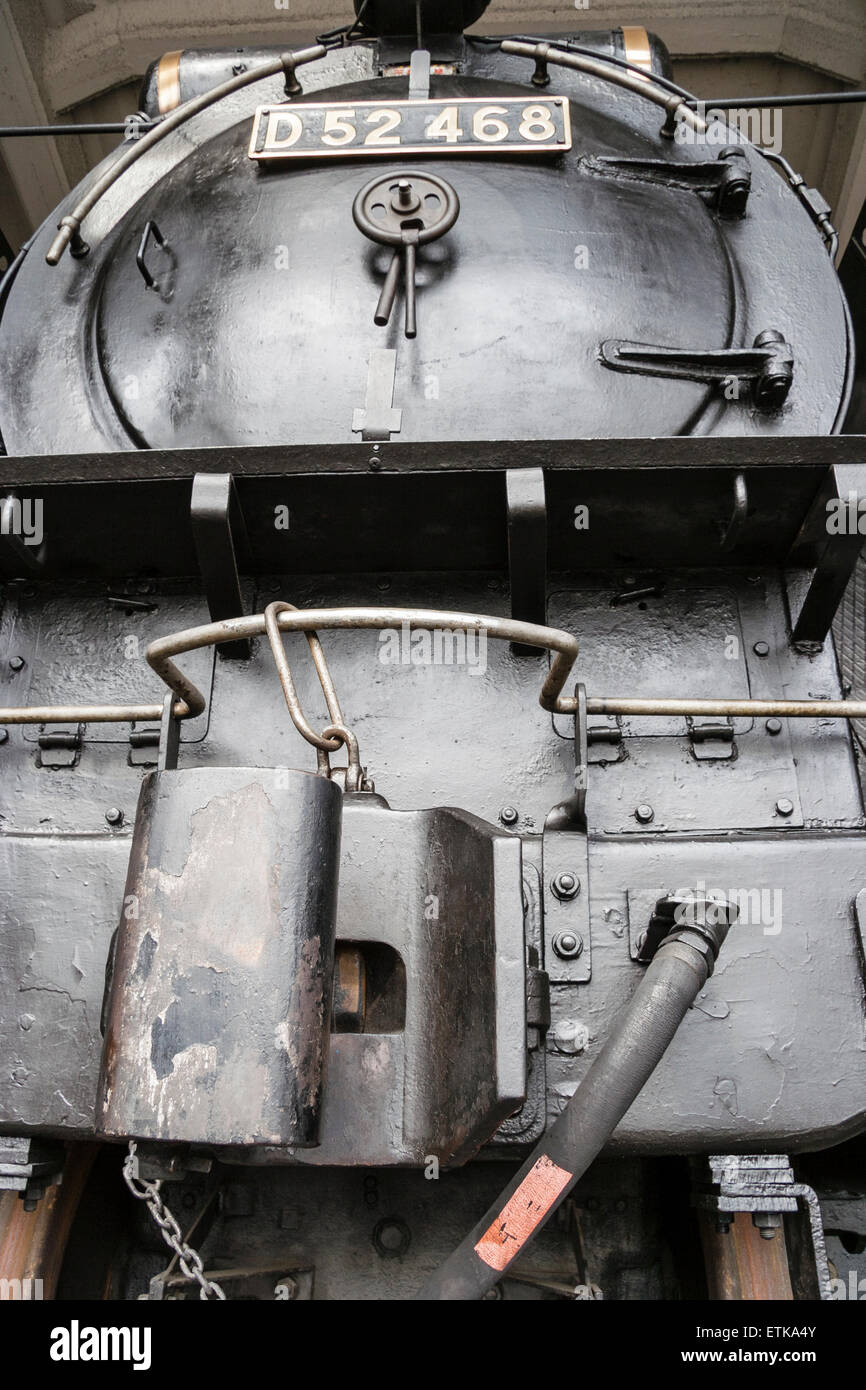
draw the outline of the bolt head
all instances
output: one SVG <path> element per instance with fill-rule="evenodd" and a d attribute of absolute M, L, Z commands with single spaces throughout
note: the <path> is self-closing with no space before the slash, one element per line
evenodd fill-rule
<path fill-rule="evenodd" d="M 507 805 L 502 807 L 499 813 L 500 822 L 504 825 L 508 826 L 516 824 L 519 818 L 519 814 L 517 809 L 511 805 Z"/>
<path fill-rule="evenodd" d="M 22 670 L 25 665 L 25 661 L 23 657 L 17 655 L 10 658 L 8 663 L 11 670 L 15 672 Z"/>
<path fill-rule="evenodd" d="M 641 803 L 636 808 L 634 813 L 635 817 L 640 823 L 647 824 L 651 822 L 654 818 L 654 810 L 652 806 L 647 803 Z"/>
<path fill-rule="evenodd" d="M 573 1055 L 583 1052 L 590 1042 L 590 1035 L 589 1030 L 585 1024 L 579 1020 L 566 1018 L 559 1021 L 556 1026 L 553 1037 L 554 1044 L 558 1052 Z"/>
<path fill-rule="evenodd" d="M 584 943 L 580 934 L 572 931 L 566 931 L 555 934 L 552 943 L 555 952 L 561 959 L 574 959 L 580 956 L 584 948 Z"/>
<path fill-rule="evenodd" d="M 782 721 L 776 718 L 771 718 L 766 721 L 765 726 L 767 733 L 773 736 L 777 735 L 781 732 L 782 726 Z"/>
<path fill-rule="evenodd" d="M 779 798 L 774 806 L 777 814 L 786 818 L 792 816 L 794 809 L 794 804 L 789 798 Z"/>
<path fill-rule="evenodd" d="M 0 744 L 4 744 L 8 740 L 9 736 L 8 730 L 4 727 L 0 727 Z"/>
<path fill-rule="evenodd" d="M 765 641 L 758 641 L 753 644 L 753 652 L 760 657 L 766 657 L 769 653 L 769 644 Z"/>
<path fill-rule="evenodd" d="M 120 826 L 123 822 L 123 812 L 119 808 L 111 807 L 105 813 L 105 819 L 108 824 L 114 826 Z"/>
<path fill-rule="evenodd" d="M 563 871 L 554 878 L 551 884 L 552 893 L 561 900 L 568 900 L 576 897 L 580 890 L 580 880 L 572 871 Z"/>

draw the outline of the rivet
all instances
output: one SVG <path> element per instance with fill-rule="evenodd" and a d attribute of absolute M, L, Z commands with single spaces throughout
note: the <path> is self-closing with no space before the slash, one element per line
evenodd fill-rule
<path fill-rule="evenodd" d="M 120 826 L 124 820 L 123 811 L 115 807 L 111 807 L 105 813 L 105 819 L 108 824 L 114 826 Z"/>
<path fill-rule="evenodd" d="M 793 814 L 794 808 L 793 802 L 787 798 L 779 798 L 775 805 L 775 810 L 780 816 L 789 817 Z"/>
<path fill-rule="evenodd" d="M 636 808 L 634 814 L 636 819 L 640 822 L 646 824 L 650 823 L 654 818 L 654 810 L 652 806 L 647 803 L 641 803 Z"/>
<path fill-rule="evenodd" d="M 758 641 L 753 644 L 753 652 L 760 657 L 766 657 L 769 653 L 769 644 L 765 641 Z"/>
<path fill-rule="evenodd" d="M 506 805 L 501 808 L 499 814 L 499 819 L 502 824 L 508 826 L 516 824 L 519 818 L 518 809 L 510 805 Z"/>

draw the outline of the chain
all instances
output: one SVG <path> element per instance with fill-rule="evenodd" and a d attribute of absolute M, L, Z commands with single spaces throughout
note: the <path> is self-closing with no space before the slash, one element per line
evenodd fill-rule
<path fill-rule="evenodd" d="M 135 1141 L 130 1141 L 128 1152 L 124 1160 L 123 1176 L 127 1186 L 134 1197 L 145 1202 L 166 1243 L 177 1257 L 180 1270 L 186 1278 L 199 1284 L 199 1297 L 203 1300 L 217 1299 L 225 1302 L 226 1296 L 220 1285 L 206 1277 L 200 1255 L 184 1240 L 177 1220 L 164 1203 L 160 1192 L 161 1180 L 147 1180 L 139 1177 Z"/>

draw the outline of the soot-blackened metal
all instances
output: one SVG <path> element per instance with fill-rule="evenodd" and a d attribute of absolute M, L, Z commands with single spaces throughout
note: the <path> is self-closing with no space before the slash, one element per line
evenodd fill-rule
<path fill-rule="evenodd" d="M 317 1144 L 330 1021 L 342 793 L 334 782 L 292 769 L 199 768 L 147 775 L 143 784 L 111 979 L 98 1106 L 98 1126 L 105 1135 L 222 1146 Z"/>

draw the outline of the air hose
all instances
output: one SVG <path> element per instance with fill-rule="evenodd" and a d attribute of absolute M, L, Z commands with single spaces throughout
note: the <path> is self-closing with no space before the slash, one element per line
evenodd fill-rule
<path fill-rule="evenodd" d="M 494 1204 L 416 1296 L 423 1300 L 479 1300 L 505 1275 L 594 1160 L 659 1063 L 683 1019 L 712 971 L 718 952 L 738 909 L 730 903 L 694 895 L 661 900 L 651 925 L 670 926 L 654 953 L 644 976 L 604 1046 L 570 1101 Z"/>

